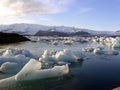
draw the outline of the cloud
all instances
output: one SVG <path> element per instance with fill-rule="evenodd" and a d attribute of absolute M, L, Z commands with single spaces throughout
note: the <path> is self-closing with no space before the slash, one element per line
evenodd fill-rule
<path fill-rule="evenodd" d="M 85 13 L 89 12 L 93 10 L 93 8 L 84 7 L 80 7 L 80 9 L 79 7 L 80 13 Z"/>
<path fill-rule="evenodd" d="M 34 15 L 32 14 L 39 15 L 50 14 L 63 12 L 63 11 L 67 10 L 74 0 L 0 0 L 0 10 L 1 14 L 0 17 L 5 16 L 18 16 L 31 14 Z"/>

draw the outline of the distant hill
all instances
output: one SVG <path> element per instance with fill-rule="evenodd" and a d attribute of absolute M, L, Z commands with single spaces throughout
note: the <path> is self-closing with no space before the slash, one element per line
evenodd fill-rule
<path fill-rule="evenodd" d="M 39 36 L 69 36 L 69 34 L 67 33 L 56 31 L 39 31 L 34 35 Z"/>
<path fill-rule="evenodd" d="M 77 32 L 71 32 L 67 33 L 67 32 L 53 31 L 49 30 L 50 31 L 39 31 L 34 35 L 39 36 L 79 36 L 90 35 L 90 33 L 81 31 Z"/>
<path fill-rule="evenodd" d="M 71 33 L 78 34 L 86 34 L 84 33 L 88 34 L 87 33 L 95 35 L 101 34 L 104 35 L 110 35 L 115 34 L 115 32 L 109 31 L 98 31 L 87 29 L 77 28 L 73 27 L 61 26 L 49 26 L 34 24 L 30 24 L 20 23 L 22 24 L 18 24 L 4 25 L 0 25 L 0 31 L 2 32 L 13 33 L 17 33 L 23 35 L 36 35 L 36 33 L 40 32 L 45 34 L 44 30 L 45 32 L 46 30 L 46 34 L 50 32 L 51 33 L 51 34 L 56 33 L 58 33 L 58 31 L 60 36 L 60 33 L 62 34 L 66 33 L 64 34 L 68 33 L 67 34 Z M 53 32 L 50 31 L 55 31 Z"/>
<path fill-rule="evenodd" d="M 0 44 L 2 44 L 15 43 L 25 41 L 29 41 L 29 39 L 25 37 L 24 37 L 21 35 L 13 33 L 6 33 L 0 32 Z"/>

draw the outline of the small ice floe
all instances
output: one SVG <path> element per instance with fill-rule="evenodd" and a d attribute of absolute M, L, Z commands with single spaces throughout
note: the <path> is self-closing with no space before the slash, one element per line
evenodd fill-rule
<path fill-rule="evenodd" d="M 87 48 L 82 48 L 82 51 L 87 52 L 94 52 L 92 51 L 96 48 L 89 47 L 85 47 Z"/>
<path fill-rule="evenodd" d="M 13 54 L 11 49 L 6 49 L 6 50 L 3 54 L 2 56 L 9 57 L 13 57 L 15 55 Z"/>
<path fill-rule="evenodd" d="M 93 43 L 99 43 L 99 38 L 96 36 L 97 37 L 93 37 L 92 40 Z"/>
<path fill-rule="evenodd" d="M 55 57 L 57 61 L 62 61 L 67 62 L 71 63 L 69 62 L 75 62 L 75 59 L 72 55 L 74 54 L 70 51 L 65 49 L 62 51 L 60 51 L 56 53 L 57 54 L 53 56 Z"/>
<path fill-rule="evenodd" d="M 72 45 L 74 42 L 71 40 L 66 40 L 68 41 L 63 41 L 63 44 L 66 45 Z"/>
<path fill-rule="evenodd" d="M 3 49 L 3 53 L 2 56 L 7 57 L 12 57 L 16 55 L 24 55 L 24 56 L 33 58 L 34 57 L 28 50 L 22 49 L 16 49 L 8 48 L 4 50 Z"/>
<path fill-rule="evenodd" d="M 58 42 L 57 41 L 53 41 L 52 44 L 53 45 L 58 45 Z"/>
<path fill-rule="evenodd" d="M 87 48 L 82 48 L 82 51 L 87 52 L 94 52 L 95 53 L 99 50 L 103 50 L 105 48 L 101 47 L 85 47 Z"/>
<path fill-rule="evenodd" d="M 66 65 L 58 66 L 54 66 L 53 68 L 45 69 L 41 69 L 42 65 L 42 63 L 34 59 L 31 59 L 21 70 L 20 72 L 19 72 L 15 75 L 11 77 L 3 79 L 0 80 L 0 88 L 5 87 L 9 87 L 14 85 L 18 82 L 20 82 L 28 80 L 35 80 L 49 78 L 62 76 L 69 73 L 69 68 L 67 64 Z"/>
<path fill-rule="evenodd" d="M 104 51 L 102 50 L 105 48 L 100 47 L 96 47 L 95 49 L 94 47 L 93 53 L 96 54 L 103 54 Z"/>
<path fill-rule="evenodd" d="M 118 55 L 120 53 L 118 51 L 112 50 L 104 50 L 96 49 L 92 52 L 95 54 L 100 55 L 108 55 L 109 56 L 114 55 Z"/>
<path fill-rule="evenodd" d="M 120 43 L 118 42 L 116 42 L 112 44 L 111 47 L 114 48 L 120 48 Z"/>
<path fill-rule="evenodd" d="M 13 49 L 9 48 L 4 50 L 3 50 L 1 55 L 0 58 L 0 67 L 1 65 L 0 70 L 1 72 L 10 73 L 15 73 L 19 72 L 20 69 L 29 61 L 32 56 L 33 58 L 33 56 L 29 51 L 21 49 Z"/>
<path fill-rule="evenodd" d="M 45 50 L 42 55 L 39 59 L 39 61 L 40 61 L 46 64 L 55 64 L 56 62 L 54 57 L 50 54 L 48 50 Z"/>
<path fill-rule="evenodd" d="M 17 72 L 19 68 L 17 67 L 19 67 L 17 63 L 11 62 L 6 62 L 2 64 L 0 68 L 0 71 L 6 73 L 13 73 Z"/>

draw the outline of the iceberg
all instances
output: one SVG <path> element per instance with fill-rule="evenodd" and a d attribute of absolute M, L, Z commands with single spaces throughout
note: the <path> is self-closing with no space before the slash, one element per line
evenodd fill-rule
<path fill-rule="evenodd" d="M 17 49 L 8 48 L 6 50 L 5 48 L 2 52 L 2 56 L 7 57 L 12 57 L 18 55 L 23 55 L 27 57 L 33 58 L 33 56 L 28 50 L 20 49 L 15 48 Z"/>
<path fill-rule="evenodd" d="M 54 57 L 49 54 L 48 50 L 44 50 L 44 52 L 40 58 L 39 57 L 39 61 L 44 63 L 47 64 L 55 64 L 56 62 Z"/>
<path fill-rule="evenodd" d="M 42 63 L 34 59 L 31 59 L 21 70 L 20 72 L 19 72 L 15 75 L 11 77 L 0 80 L 0 88 L 3 87 L 7 87 L 15 85 L 16 83 L 28 80 L 35 80 L 48 78 L 57 77 L 64 75 L 69 73 L 69 68 L 67 64 L 66 65 L 58 66 L 54 66 L 53 68 L 45 69 L 41 69 L 42 67 Z"/>
<path fill-rule="evenodd" d="M 19 73 L 16 74 L 15 79 L 16 81 L 20 81 L 33 80 L 40 79 L 49 78 L 61 76 L 68 73 L 69 71 L 68 65 L 66 64 L 67 65 L 57 66 L 52 67 L 54 68 L 47 69 L 43 69 L 42 71 L 41 66 L 41 62 L 37 61 L 38 60 L 31 59 L 22 69 Z"/>
<path fill-rule="evenodd" d="M 17 72 L 16 78 L 15 76 L 16 80 L 22 79 L 21 80 L 24 78 L 28 79 L 28 77 L 35 73 L 36 70 L 40 70 L 42 66 L 41 64 L 42 63 L 34 59 L 31 59 L 22 69 L 18 74 Z M 30 78 L 32 78 L 31 76 Z"/>
<path fill-rule="evenodd" d="M 15 76 L 14 76 L 0 80 L 0 88 L 9 87 L 14 85 L 18 82 L 15 80 Z"/>
<path fill-rule="evenodd" d="M 104 54 L 104 52 L 101 48 L 97 47 L 99 48 L 95 48 L 93 51 L 94 54 L 100 54 L 98 55 Z"/>
<path fill-rule="evenodd" d="M 32 54 L 28 51 L 23 49 L 16 49 L 9 48 L 5 49 L 4 48 L 1 52 L 0 50 L 0 67 L 1 65 L 0 69 L 2 72 L 9 73 L 15 73 L 19 72 L 22 67 L 32 58 L 34 58 Z"/>
<path fill-rule="evenodd" d="M 112 50 L 101 50 L 97 48 L 95 49 L 94 49 L 93 53 L 99 55 L 105 55 L 109 56 L 114 55 L 118 55 L 120 53 L 118 51 Z"/>
<path fill-rule="evenodd" d="M 87 52 L 93 52 L 94 48 L 88 47 L 84 48 L 83 47 L 82 51 Z"/>
<path fill-rule="evenodd" d="M 75 57 L 73 57 L 73 53 L 70 51 L 65 49 L 62 51 L 60 51 L 56 53 L 57 54 L 53 56 L 55 57 L 57 61 L 60 61 L 69 62 L 67 63 L 71 62 L 75 62 Z"/>
<path fill-rule="evenodd" d="M 85 56 L 81 53 L 83 52 L 70 50 L 66 49 L 64 49 L 60 51 L 56 51 L 52 52 L 53 51 L 49 52 L 47 51 L 49 50 L 45 50 L 41 56 L 40 55 L 39 61 L 46 65 L 52 65 L 57 64 L 61 65 L 64 64 L 62 65 L 67 64 L 78 62 L 78 60 L 85 58 L 83 57 Z"/>
<path fill-rule="evenodd" d="M 9 57 L 11 57 L 15 55 L 13 54 L 11 49 L 7 49 L 3 54 L 2 56 Z"/>

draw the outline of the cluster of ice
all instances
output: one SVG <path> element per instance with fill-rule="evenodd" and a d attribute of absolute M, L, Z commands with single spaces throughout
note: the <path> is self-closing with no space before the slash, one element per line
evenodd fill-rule
<path fill-rule="evenodd" d="M 93 42 L 102 44 L 108 46 L 112 48 L 120 48 L 120 37 L 114 37 L 116 38 L 110 37 L 94 37 L 92 40 Z"/>
<path fill-rule="evenodd" d="M 42 63 L 34 59 L 30 59 L 30 60 L 17 74 L 11 77 L 0 80 L 0 87 L 6 87 L 16 84 L 18 82 L 29 80 L 33 80 L 42 79 L 55 77 L 62 76 L 69 73 L 69 68 L 67 64 L 66 65 L 58 66 L 54 66 L 53 68 L 45 69 L 41 69 L 42 65 Z"/>
<path fill-rule="evenodd" d="M 87 48 L 83 48 L 82 51 L 87 52 L 93 52 L 94 54 L 101 55 L 118 55 L 120 53 L 118 51 L 114 50 L 104 50 L 104 48 L 102 47 L 85 47 Z"/>
<path fill-rule="evenodd" d="M 0 51 L 0 71 L 7 75 L 13 75 L 14 73 L 14 76 L 8 78 L 2 79 L 0 81 L 0 87 L 6 87 L 12 85 L 13 85 L 18 82 L 21 81 L 31 80 L 42 79 L 56 77 L 64 75 L 68 73 L 69 71 L 69 69 L 68 64 L 65 63 L 61 65 L 56 66 L 55 64 L 51 63 L 53 64 L 52 67 L 48 68 L 41 68 L 45 66 L 44 62 L 52 62 L 52 58 L 54 63 L 55 63 L 56 60 L 56 64 L 58 62 L 55 56 L 56 56 L 56 53 L 54 52 L 48 53 L 48 51 L 46 50 L 41 57 L 41 60 L 40 58 L 38 62 L 36 59 L 32 59 L 35 58 L 34 55 L 32 55 L 29 51 L 22 49 L 17 49 L 7 48 L 9 49 L 4 49 Z"/>
<path fill-rule="evenodd" d="M 27 50 L 23 49 L 19 49 L 15 48 L 17 49 L 8 48 L 2 51 L 2 54 L 3 52 L 2 56 L 9 57 L 10 57 L 18 55 L 23 55 L 27 57 L 31 57 L 32 59 L 33 55 Z"/>
<path fill-rule="evenodd" d="M 17 49 L 7 48 L 9 49 L 2 50 L 0 53 L 1 53 L 0 58 L 0 66 L 1 64 L 0 69 L 1 72 L 10 73 L 16 73 L 31 59 L 29 58 L 34 58 L 34 57 L 29 51 L 22 49 Z"/>
<path fill-rule="evenodd" d="M 90 47 L 85 47 L 87 48 L 82 48 L 82 51 L 87 52 L 94 52 L 92 51 L 96 48 Z"/>
<path fill-rule="evenodd" d="M 83 56 L 81 52 L 77 51 L 76 52 L 69 50 L 65 49 L 61 51 L 51 52 L 47 51 L 49 50 L 45 50 L 42 55 L 39 59 L 39 61 L 43 62 L 47 64 L 59 64 L 62 63 L 60 64 L 64 63 L 63 64 L 67 63 L 78 62 L 79 59 L 83 58 Z"/>
<path fill-rule="evenodd" d="M 46 37 L 45 36 L 41 37 L 36 36 L 34 37 L 31 36 L 31 37 L 28 36 L 29 39 L 34 42 L 38 42 L 50 44 L 55 45 L 62 45 L 60 44 L 65 45 L 73 45 L 75 43 L 82 43 L 90 41 L 91 38 L 78 37 L 72 36 L 74 37 L 55 37 L 55 38 L 50 36 Z"/>

